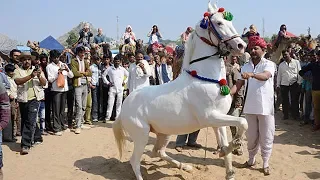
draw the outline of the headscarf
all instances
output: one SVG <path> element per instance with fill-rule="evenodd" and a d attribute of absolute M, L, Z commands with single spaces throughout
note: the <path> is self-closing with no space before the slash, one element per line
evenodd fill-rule
<path fill-rule="evenodd" d="M 268 48 L 267 47 L 267 44 L 264 39 L 258 36 L 251 36 L 250 38 L 249 36 L 249 41 L 248 48 L 250 49 L 254 47 L 255 46 L 259 46 L 264 49 Z"/>

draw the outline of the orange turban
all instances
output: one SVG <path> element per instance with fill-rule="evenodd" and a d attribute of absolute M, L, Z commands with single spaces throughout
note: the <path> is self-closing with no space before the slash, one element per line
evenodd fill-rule
<path fill-rule="evenodd" d="M 259 46 L 264 49 L 267 48 L 267 44 L 264 39 L 258 36 L 252 36 L 248 38 L 249 42 L 248 47 L 250 49 L 254 47 L 255 46 Z"/>

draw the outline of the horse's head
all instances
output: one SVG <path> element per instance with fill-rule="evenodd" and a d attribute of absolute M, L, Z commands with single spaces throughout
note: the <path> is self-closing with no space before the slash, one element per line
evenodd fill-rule
<path fill-rule="evenodd" d="M 233 26 L 232 22 L 233 16 L 230 12 L 225 11 L 224 8 L 217 8 L 216 4 L 213 7 L 209 1 L 208 8 L 208 12 L 204 13 L 204 18 L 201 23 L 196 26 L 195 32 L 200 39 L 209 45 L 217 47 L 219 51 L 220 55 L 226 55 L 229 51 L 234 55 L 239 55 L 244 53 L 246 47 L 246 43 L 242 40 Z"/>

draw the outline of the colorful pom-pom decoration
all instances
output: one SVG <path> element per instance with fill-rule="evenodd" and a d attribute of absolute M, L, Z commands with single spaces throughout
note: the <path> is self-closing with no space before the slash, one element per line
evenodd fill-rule
<path fill-rule="evenodd" d="M 223 12 L 224 19 L 228 21 L 232 21 L 233 20 L 233 16 L 232 13 L 228 12 L 224 11 L 226 12 Z"/>
<path fill-rule="evenodd" d="M 197 72 L 194 70 L 190 72 L 190 75 L 194 77 L 197 76 Z"/>
<path fill-rule="evenodd" d="M 222 79 L 219 81 L 219 85 L 222 86 L 227 85 L 227 83 L 226 79 Z"/>
<path fill-rule="evenodd" d="M 220 12 L 220 13 L 225 11 L 225 9 L 224 8 L 220 8 L 219 7 L 218 12 Z"/>
<path fill-rule="evenodd" d="M 226 85 L 224 85 L 220 87 L 220 91 L 221 95 L 225 96 L 229 94 L 230 94 L 230 88 Z"/>
<path fill-rule="evenodd" d="M 204 17 L 209 17 L 210 15 L 210 13 L 209 12 L 205 12 L 204 15 Z"/>

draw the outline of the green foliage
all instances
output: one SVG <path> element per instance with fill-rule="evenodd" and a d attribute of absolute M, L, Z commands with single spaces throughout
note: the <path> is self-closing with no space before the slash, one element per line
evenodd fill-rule
<path fill-rule="evenodd" d="M 271 42 L 274 42 L 276 39 L 278 35 L 277 34 L 273 34 L 271 37 Z"/>
<path fill-rule="evenodd" d="M 272 42 L 270 37 L 266 36 L 267 37 L 264 37 L 265 42 L 267 43 L 271 43 Z"/>
<path fill-rule="evenodd" d="M 73 31 L 72 30 L 69 34 L 68 38 L 67 38 L 66 42 L 69 48 L 73 46 L 72 45 L 76 43 L 78 39 L 78 38 L 75 32 Z"/>

